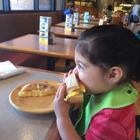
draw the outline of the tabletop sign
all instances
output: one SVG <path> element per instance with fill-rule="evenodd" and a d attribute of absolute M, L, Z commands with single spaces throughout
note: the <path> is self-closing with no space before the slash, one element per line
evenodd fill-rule
<path fill-rule="evenodd" d="M 40 30 L 39 37 L 39 43 L 45 44 L 48 45 L 48 40 L 49 36 L 48 38 L 51 26 L 51 19 L 52 21 L 51 17 L 40 16 L 40 20 L 39 29 Z"/>
<path fill-rule="evenodd" d="M 79 25 L 79 14 L 78 13 L 74 13 L 73 16 L 73 22 L 75 25 Z"/>
<path fill-rule="evenodd" d="M 90 18 L 89 12 L 85 12 L 84 15 L 84 22 L 89 22 L 89 16 Z"/>
<path fill-rule="evenodd" d="M 68 14 L 66 15 L 65 26 L 65 32 L 72 32 L 73 18 L 73 14 Z"/>

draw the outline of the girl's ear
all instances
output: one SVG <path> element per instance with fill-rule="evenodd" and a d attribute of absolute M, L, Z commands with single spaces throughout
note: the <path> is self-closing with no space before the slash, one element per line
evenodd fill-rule
<path fill-rule="evenodd" d="M 108 82 L 111 83 L 116 83 L 122 78 L 123 74 L 123 72 L 121 68 L 119 67 L 112 67 L 109 71 L 108 78 Z"/>

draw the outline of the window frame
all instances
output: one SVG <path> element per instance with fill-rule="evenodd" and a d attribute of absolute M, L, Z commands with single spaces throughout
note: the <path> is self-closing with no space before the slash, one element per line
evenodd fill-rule
<path fill-rule="evenodd" d="M 54 12 L 59 11 L 57 12 L 62 11 L 64 11 L 65 7 L 66 0 L 62 0 L 62 10 L 56 10 L 56 0 L 50 0 L 51 4 L 50 2 L 51 7 L 50 10 L 39 10 L 39 0 L 33 0 L 34 2 L 34 7 L 33 5 L 34 9 L 35 10 L 11 10 L 10 5 L 10 0 L 2 0 L 3 6 L 3 10 L 0 10 L 0 14 L 7 13 L 22 13 L 37 12 Z"/>

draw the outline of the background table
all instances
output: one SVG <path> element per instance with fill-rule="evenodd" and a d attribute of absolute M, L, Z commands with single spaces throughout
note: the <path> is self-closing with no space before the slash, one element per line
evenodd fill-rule
<path fill-rule="evenodd" d="M 34 54 L 47 56 L 48 60 L 47 67 L 47 69 L 52 70 L 54 70 L 55 64 L 54 60 L 51 58 L 60 58 L 71 59 L 73 60 L 74 58 L 75 44 L 77 40 L 75 39 L 64 38 L 60 38 L 56 37 L 55 40 L 56 44 L 52 45 L 47 45 L 39 43 L 39 35 L 28 34 L 28 35 L 23 36 L 7 41 L 0 43 L 0 49 L 12 51 L 28 53 Z"/>
<path fill-rule="evenodd" d="M 91 19 L 91 21 L 98 21 L 99 23 L 100 18 L 94 18 L 96 19 Z"/>
<path fill-rule="evenodd" d="M 80 23 L 83 24 L 91 24 L 95 26 L 96 26 L 100 23 L 99 22 L 98 20 L 95 21 L 91 20 L 87 22 L 83 21 L 85 20 L 80 20 Z"/>
<path fill-rule="evenodd" d="M 95 26 L 96 25 L 86 24 L 79 24 L 81 25 L 77 25 L 73 28 L 78 29 L 85 29 L 83 30 L 89 29 Z M 56 26 L 65 27 L 65 22 L 61 22 L 61 23 L 56 24 Z"/>
<path fill-rule="evenodd" d="M 56 130 L 54 129 L 57 129 L 56 125 L 52 128 L 55 133 L 55 135 L 50 134 L 49 132 L 53 132 L 50 129 L 51 124 L 53 123 L 53 127 L 55 122 L 54 123 L 55 116 L 53 112 L 52 113 L 44 114 L 33 114 L 22 112 L 16 109 L 10 104 L 9 99 L 9 95 L 12 90 L 18 86 L 24 83 L 36 80 L 49 80 L 62 83 L 63 76 L 62 73 L 56 73 L 48 71 L 43 70 L 39 71 L 34 69 L 27 69 L 27 72 L 23 74 L 18 75 L 4 80 L 0 80 L 0 111 L 0 139 L 3 140 L 44 140 L 45 136 L 49 140 L 49 137 L 53 137 L 53 140 L 55 140 L 53 136 L 57 135 L 57 139 L 56 140 L 59 140 L 59 136 Z"/>
<path fill-rule="evenodd" d="M 53 26 L 51 28 L 51 32 L 54 32 L 55 35 L 59 37 L 59 36 L 64 37 L 74 38 L 78 38 L 84 30 L 80 29 L 75 29 L 74 32 L 65 32 L 65 28 L 61 27 L 57 27 Z"/>

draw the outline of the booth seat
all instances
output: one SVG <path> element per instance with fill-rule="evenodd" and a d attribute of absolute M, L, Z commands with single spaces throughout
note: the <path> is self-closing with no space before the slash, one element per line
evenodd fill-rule
<path fill-rule="evenodd" d="M 52 17 L 52 26 L 58 23 L 63 21 L 63 12 L 40 12 L 36 13 L 23 13 L 19 14 L 15 13 L 11 14 L 0 14 L 0 42 L 2 42 L 16 38 L 27 34 L 36 34 L 39 29 L 39 17 L 41 16 L 45 16 Z M 22 66 L 26 66 L 35 68 L 39 66 L 44 60 L 45 62 L 47 57 L 32 54 L 28 54 L 24 53 L 14 52 L 2 50 L 0 50 L 0 62 L 6 61 L 7 60 L 11 61 L 14 65 Z"/>

